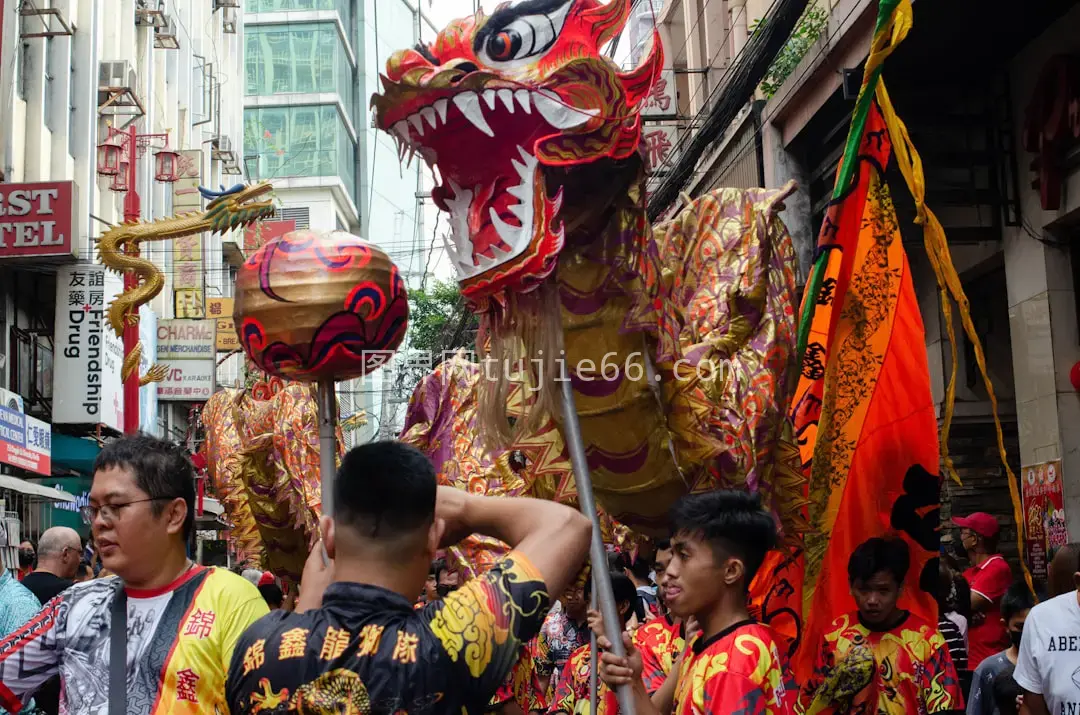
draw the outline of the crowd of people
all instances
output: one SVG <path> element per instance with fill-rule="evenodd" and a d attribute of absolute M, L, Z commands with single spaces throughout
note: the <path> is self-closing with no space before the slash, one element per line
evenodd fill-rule
<path fill-rule="evenodd" d="M 670 536 L 645 553 L 610 553 L 607 563 L 625 655 L 617 655 L 598 610 L 589 607 L 593 580 L 585 566 L 591 522 L 571 508 L 543 500 L 481 497 L 438 485 L 432 465 L 418 450 L 393 441 L 358 446 L 343 458 L 333 489 L 334 514 L 324 515 L 297 592 L 258 568 L 231 570 L 194 564 L 188 554 L 194 515 L 194 472 L 178 446 L 139 435 L 110 443 L 98 457 L 85 517 L 94 543 L 89 559 L 76 531 L 56 526 L 20 548 L 20 572 L 0 571 L 0 708 L 7 712 L 122 713 L 499 713 L 503 715 L 589 713 L 593 659 L 599 680 L 596 715 L 618 713 L 620 691 L 638 713 L 938 713 L 1066 715 L 1080 708 L 1080 548 L 1061 548 L 1050 565 L 1050 598 L 1039 604 L 997 550 L 998 523 L 986 513 L 955 519 L 969 568 L 945 553 L 938 574 L 939 621 L 931 623 L 900 607 L 903 589 L 918 587 L 906 541 L 888 536 L 868 538 L 850 553 L 847 574 L 856 609 L 835 619 L 815 647 L 812 673 L 798 684 L 787 661 L 792 644 L 750 616 L 747 589 L 778 537 L 774 520 L 755 496 L 734 490 L 686 496 L 671 511 Z M 471 579 L 446 549 L 474 532 L 509 544 L 510 552 L 488 571 Z"/>

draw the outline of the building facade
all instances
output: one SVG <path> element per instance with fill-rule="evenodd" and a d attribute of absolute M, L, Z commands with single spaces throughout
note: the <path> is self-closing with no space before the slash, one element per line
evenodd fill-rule
<path fill-rule="evenodd" d="M 102 310 L 119 288 L 118 279 L 103 275 L 97 260 L 97 241 L 105 231 L 123 220 L 126 189 L 138 191 L 143 222 L 172 216 L 178 196 L 177 170 L 189 179 L 188 206 L 201 207 L 196 185 L 234 184 L 241 172 L 237 151 L 242 144 L 243 101 L 227 84 L 242 76 L 242 17 L 236 14 L 237 0 L 148 2 L 144 0 L 61 0 L 47 4 L 2 2 L 0 89 L 0 197 L 0 385 L 7 396 L 8 441 L 0 495 L 6 512 L 17 512 L 32 538 L 58 513 L 48 505 L 67 501 L 50 488 L 57 484 L 76 501 L 88 487 L 88 472 L 100 440 L 122 430 L 119 367 L 122 349 L 103 323 Z M 230 297 L 240 237 L 206 235 L 193 240 L 182 257 L 173 242 L 144 243 L 143 253 L 162 269 L 167 284 L 159 296 L 141 311 L 145 367 L 155 356 L 156 326 L 175 317 L 207 318 L 207 303 Z M 181 393 L 159 399 L 159 384 L 141 388 L 140 429 L 181 441 L 188 435 L 188 415 L 199 399 Z M 136 162 L 136 183 L 125 188 L 124 171 L 102 171 L 102 144 L 112 145 L 122 162 Z M 231 384 L 240 374 L 234 357 L 217 369 L 208 361 L 210 383 Z M 116 132 L 134 127 L 141 139 L 135 156 L 120 148 Z M 198 284 L 184 288 L 177 276 L 189 273 L 180 258 L 192 259 Z M 161 153 L 175 152 L 171 162 L 162 163 Z M 92 388 L 71 388 L 81 379 Z"/>

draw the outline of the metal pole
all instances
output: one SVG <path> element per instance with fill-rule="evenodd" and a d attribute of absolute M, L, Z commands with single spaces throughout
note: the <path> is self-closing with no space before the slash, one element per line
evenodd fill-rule
<path fill-rule="evenodd" d="M 596 508 L 592 485 L 576 410 L 572 384 L 566 375 L 558 379 L 562 386 L 564 437 L 569 450 L 578 493 L 579 508 L 582 513 L 591 519 L 593 525 L 590 552 L 591 565 L 594 579 L 593 592 L 599 603 L 606 636 L 611 644 L 613 653 L 617 656 L 625 656 L 626 652 L 622 641 L 617 606 L 614 599 L 612 584 L 608 575 L 606 554 L 602 540 L 600 523 Z M 636 715 L 630 685 L 620 685 L 616 690 L 620 713 L 624 715 Z"/>
<path fill-rule="evenodd" d="M 590 666 L 589 683 L 590 705 L 590 715 L 597 715 L 598 685 L 598 665 L 597 638 L 595 632 L 590 627 Z M 595 570 L 592 575 L 593 581 L 593 587 L 591 593 L 590 606 L 594 611 L 597 606 L 597 591 L 596 584 L 597 578 Z"/>
<path fill-rule="evenodd" d="M 333 379 L 318 380 L 318 400 L 320 451 L 320 475 L 321 509 L 323 515 L 332 515 L 333 484 L 336 473 L 336 431 L 338 419 L 335 383 Z M 324 542 L 321 547 L 323 563 L 328 566 L 330 561 Z"/>
<path fill-rule="evenodd" d="M 318 380 L 318 399 L 319 421 L 321 501 L 322 515 L 332 515 L 333 482 L 336 472 L 336 437 L 337 413 L 335 383 L 333 379 Z"/>

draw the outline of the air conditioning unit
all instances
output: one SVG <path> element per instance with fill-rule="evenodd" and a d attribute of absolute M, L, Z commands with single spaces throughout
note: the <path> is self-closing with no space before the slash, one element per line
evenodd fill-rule
<path fill-rule="evenodd" d="M 102 61 L 99 66 L 99 91 L 116 90 L 126 90 L 134 93 L 137 83 L 137 75 L 129 60 L 116 60 L 114 61 Z"/>
<path fill-rule="evenodd" d="M 158 49 L 179 49 L 179 45 L 175 21 L 167 17 L 165 26 L 155 28 L 154 43 L 154 47 Z"/>
<path fill-rule="evenodd" d="M 164 0 L 159 0 L 155 3 L 154 0 L 136 0 L 135 17 L 137 26 L 158 27 L 164 27 L 167 23 L 167 16 Z"/>
<path fill-rule="evenodd" d="M 24 404 L 22 396 L 18 394 L 5 389 L 0 388 L 0 406 L 22 413 L 24 412 Z"/>
<path fill-rule="evenodd" d="M 240 0 L 214 0 L 214 8 L 215 10 L 227 8 L 233 8 L 238 9 L 240 6 Z"/>
<path fill-rule="evenodd" d="M 213 160 L 235 163 L 236 159 L 230 137 L 225 135 L 216 135 L 211 141 L 212 150 L 211 153 Z"/>

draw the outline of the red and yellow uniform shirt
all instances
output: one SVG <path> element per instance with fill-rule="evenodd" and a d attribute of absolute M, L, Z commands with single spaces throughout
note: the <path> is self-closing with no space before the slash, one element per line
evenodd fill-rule
<path fill-rule="evenodd" d="M 741 715 L 789 715 L 794 712 L 798 696 L 798 690 L 791 678 L 787 662 L 780 653 L 774 633 L 766 626 L 748 620 L 738 623 L 705 640 L 700 633 L 691 640 L 690 651 L 683 659 L 673 706 L 674 715 L 736 714 Z"/>
<path fill-rule="evenodd" d="M 591 652 L 589 644 L 577 648 L 567 660 L 548 710 L 549 715 L 560 713 L 570 715 L 588 715 L 590 711 L 590 695 L 589 691 Z M 598 678 L 597 703 L 598 715 L 616 715 L 619 711 L 618 703 L 614 692 Z"/>
<path fill-rule="evenodd" d="M 843 693 L 843 697 L 835 699 L 825 713 L 858 713 L 871 712 L 883 715 L 919 714 L 924 715 L 964 709 L 964 702 L 958 677 L 945 641 L 936 627 L 913 614 L 907 614 L 898 624 L 887 630 L 875 630 L 863 624 L 856 613 L 843 615 L 834 620 L 825 635 L 816 657 L 812 676 L 803 686 L 800 702 L 801 711 L 808 707 L 818 689 L 845 660 L 854 649 L 869 649 L 874 659 L 874 671 L 870 684 L 855 693 Z"/>
<path fill-rule="evenodd" d="M 639 628 L 634 635 L 634 644 L 640 653 L 643 665 L 642 678 L 647 692 L 652 695 L 663 685 L 679 655 L 685 649 L 685 635 L 682 623 L 673 623 L 664 616 L 648 622 Z"/>
<path fill-rule="evenodd" d="M 324 712 L 461 714 L 485 712 L 493 695 L 519 657 L 522 644 L 538 632 L 549 602 L 542 576 L 521 553 L 513 552 L 482 576 L 468 581 L 463 587 L 419 611 L 403 596 L 379 587 L 353 583 L 334 583 L 324 593 L 322 608 L 298 614 L 276 611 L 249 628 L 238 644 L 230 667 L 226 695 L 232 715 L 247 713 L 320 713 Z"/>
<path fill-rule="evenodd" d="M 514 664 L 509 673 L 497 690 L 490 703 L 491 712 L 495 712 L 499 707 L 511 701 L 517 704 L 524 713 L 543 709 L 542 700 L 540 696 L 540 684 L 533 659 L 533 655 L 536 638 L 521 647 L 518 660 Z"/>
<path fill-rule="evenodd" d="M 230 660 L 239 637 L 249 626 L 270 611 L 254 584 L 224 569 L 193 567 L 170 585 L 151 591 L 127 589 L 127 674 L 129 710 L 152 715 L 172 715 L 226 712 L 224 689 Z M 47 679 L 61 675 L 61 711 L 73 715 L 100 715 L 107 712 L 111 608 L 121 583 L 114 577 L 76 584 L 49 602 L 35 618 L 0 642 L 0 705 L 15 714 Z"/>

